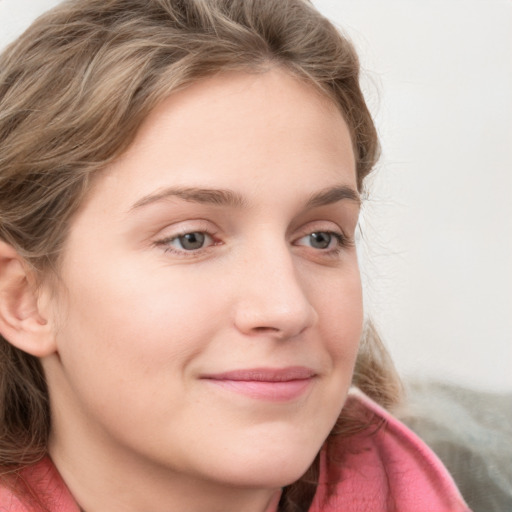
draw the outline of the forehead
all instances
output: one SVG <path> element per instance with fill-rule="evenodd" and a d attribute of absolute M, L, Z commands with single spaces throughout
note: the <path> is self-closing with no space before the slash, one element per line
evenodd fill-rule
<path fill-rule="evenodd" d="M 203 80 L 173 94 L 158 105 L 145 120 L 128 150 L 103 172 L 95 183 L 110 182 L 114 189 L 130 184 L 133 192 L 139 195 L 151 193 L 157 186 L 198 186 L 236 188 L 242 185 L 256 188 L 266 186 L 269 169 L 275 186 L 289 186 L 302 180 L 322 177 L 336 186 L 341 181 L 355 182 L 355 162 L 349 130 L 336 105 L 316 88 L 279 69 L 272 69 L 265 72 L 251 74 L 238 72 L 223 73 Z"/>

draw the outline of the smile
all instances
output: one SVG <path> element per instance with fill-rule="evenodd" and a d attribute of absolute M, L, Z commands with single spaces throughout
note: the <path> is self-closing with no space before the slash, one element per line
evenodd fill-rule
<path fill-rule="evenodd" d="M 305 393 L 310 387 L 316 377 L 316 373 L 311 368 L 301 367 L 298 366 L 279 369 L 265 368 L 257 368 L 231 371 L 218 374 L 208 375 L 203 376 L 202 379 L 206 380 L 217 386 L 221 387 L 227 390 L 246 395 L 251 398 L 270 401 L 283 402 L 290 401 L 299 397 Z"/>

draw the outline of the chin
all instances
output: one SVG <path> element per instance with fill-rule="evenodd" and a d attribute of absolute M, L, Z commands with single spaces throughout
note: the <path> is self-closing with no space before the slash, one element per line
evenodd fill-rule
<path fill-rule="evenodd" d="M 279 488 L 292 484 L 301 478 L 308 470 L 319 453 L 339 413 L 337 409 L 333 408 L 328 418 L 320 418 L 314 411 L 298 421 L 284 421 L 255 424 L 231 433 L 229 440 L 224 445 L 227 449 L 220 453 L 216 449 L 217 457 L 212 450 L 211 462 L 221 469 L 226 481 L 230 480 L 234 485 L 246 487 Z"/>
<path fill-rule="evenodd" d="M 321 446 L 316 446 L 308 450 L 298 445 L 293 449 L 281 446 L 277 449 L 252 455 L 246 454 L 239 457 L 230 466 L 227 462 L 223 467 L 225 479 L 235 486 L 257 488 L 282 488 L 299 480 L 309 468 L 320 450 Z M 244 461 L 241 468 L 240 461 Z M 233 469 L 229 472 L 228 466 Z"/>
<path fill-rule="evenodd" d="M 224 484 L 234 487 L 241 488 L 264 489 L 277 489 L 285 487 L 299 480 L 309 468 L 315 458 L 305 465 L 296 466 L 292 464 L 285 467 L 281 464 L 278 468 L 278 463 L 274 463 L 272 467 L 250 466 L 251 470 L 248 472 L 246 467 L 243 471 L 237 471 L 234 475 L 230 475 L 225 479 Z"/>

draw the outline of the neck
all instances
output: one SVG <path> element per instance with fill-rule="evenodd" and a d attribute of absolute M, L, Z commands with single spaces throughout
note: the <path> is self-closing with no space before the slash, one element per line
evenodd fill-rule
<path fill-rule="evenodd" d="M 276 492 L 269 502 L 264 512 L 278 512 L 278 506 L 281 494 L 281 492 Z M 81 507 L 79 507 L 80 512 L 86 512 L 86 510 Z"/>
<path fill-rule="evenodd" d="M 278 506 L 281 493 L 277 493 L 273 496 L 264 512 L 277 512 L 278 510 Z M 80 512 L 86 512 L 86 510 L 81 507 L 79 507 Z"/>
<path fill-rule="evenodd" d="M 168 472 L 144 471 L 140 466 L 135 470 L 127 467 L 126 460 L 116 460 L 116 464 L 106 466 L 103 459 L 98 459 L 91 464 L 92 456 L 88 459 L 80 458 L 76 459 L 72 454 L 64 454 L 56 447 L 52 447 L 50 453 L 55 465 L 72 494 L 79 504 L 81 512 L 137 512 L 150 510 L 154 512 L 167 512 L 171 510 L 185 510 L 189 512 L 240 512 L 277 512 L 279 499 L 281 495 L 281 489 L 259 489 L 235 488 L 190 478 L 185 475 L 178 475 Z M 81 463 L 74 464 L 77 459 Z"/>
<path fill-rule="evenodd" d="M 151 512 L 167 512 L 171 510 L 185 510 L 189 512 L 240 512 L 277 512 L 281 488 L 252 488 L 228 485 L 195 478 L 183 473 L 176 473 L 164 467 L 160 468 L 150 465 L 145 465 L 135 457 L 126 456 L 122 451 L 102 450 L 100 445 L 89 443 L 77 434 L 68 442 L 59 435 L 50 437 L 49 453 L 57 469 L 75 499 L 80 505 L 82 511 L 91 512 L 137 512 L 151 510 Z M 81 443 L 76 443 L 76 439 L 81 439 Z"/>

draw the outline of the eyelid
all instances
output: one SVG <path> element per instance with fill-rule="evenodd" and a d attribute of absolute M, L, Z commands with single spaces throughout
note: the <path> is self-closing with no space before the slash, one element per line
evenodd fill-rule
<path fill-rule="evenodd" d="M 336 257 L 344 250 L 355 247 L 355 240 L 354 236 L 350 236 L 338 223 L 331 220 L 318 220 L 307 223 L 298 230 L 293 238 L 292 244 L 297 247 L 302 248 L 307 251 L 315 253 L 318 257 Z M 327 233 L 334 237 L 336 242 L 334 247 L 320 248 L 313 247 L 308 244 L 301 244 L 298 242 L 314 233 Z"/>
<path fill-rule="evenodd" d="M 338 234 L 344 237 L 347 236 L 344 229 L 339 225 L 339 223 L 333 220 L 320 220 L 314 220 L 305 223 L 297 229 L 294 230 L 294 234 L 293 238 L 297 240 L 305 236 L 315 232 L 326 232 Z"/>
<path fill-rule="evenodd" d="M 216 240 L 211 234 L 203 230 L 200 231 L 196 230 L 194 231 L 188 231 L 182 234 L 179 234 L 155 241 L 155 245 L 162 248 L 165 253 L 170 253 L 183 258 L 187 258 L 196 257 L 202 255 L 208 251 L 213 247 L 221 244 L 221 242 Z M 188 250 L 184 248 L 180 249 L 170 244 L 172 242 L 188 234 L 192 234 L 195 233 L 201 233 L 211 240 L 208 245 L 195 249 Z"/>
<path fill-rule="evenodd" d="M 161 248 L 167 253 L 172 253 L 179 257 L 193 257 L 208 251 L 211 247 L 222 244 L 218 237 L 218 228 L 209 221 L 202 219 L 191 219 L 179 223 L 168 225 L 153 237 L 152 245 Z M 212 243 L 196 250 L 189 250 L 176 248 L 170 245 L 170 242 L 191 233 L 202 233 L 211 239 Z"/>
<path fill-rule="evenodd" d="M 213 235 L 219 231 L 218 227 L 211 221 L 201 218 L 188 218 L 174 222 L 167 223 L 156 231 L 151 237 L 153 240 L 160 239 L 169 239 L 173 237 L 177 237 L 182 236 L 188 233 L 197 232 L 204 232 Z"/>
<path fill-rule="evenodd" d="M 300 237 L 295 241 L 295 245 L 298 245 L 298 242 L 306 238 L 311 236 L 316 233 L 324 233 L 341 242 L 344 240 L 344 235 L 340 233 L 332 231 L 324 230 L 313 230 L 305 235 Z"/>

